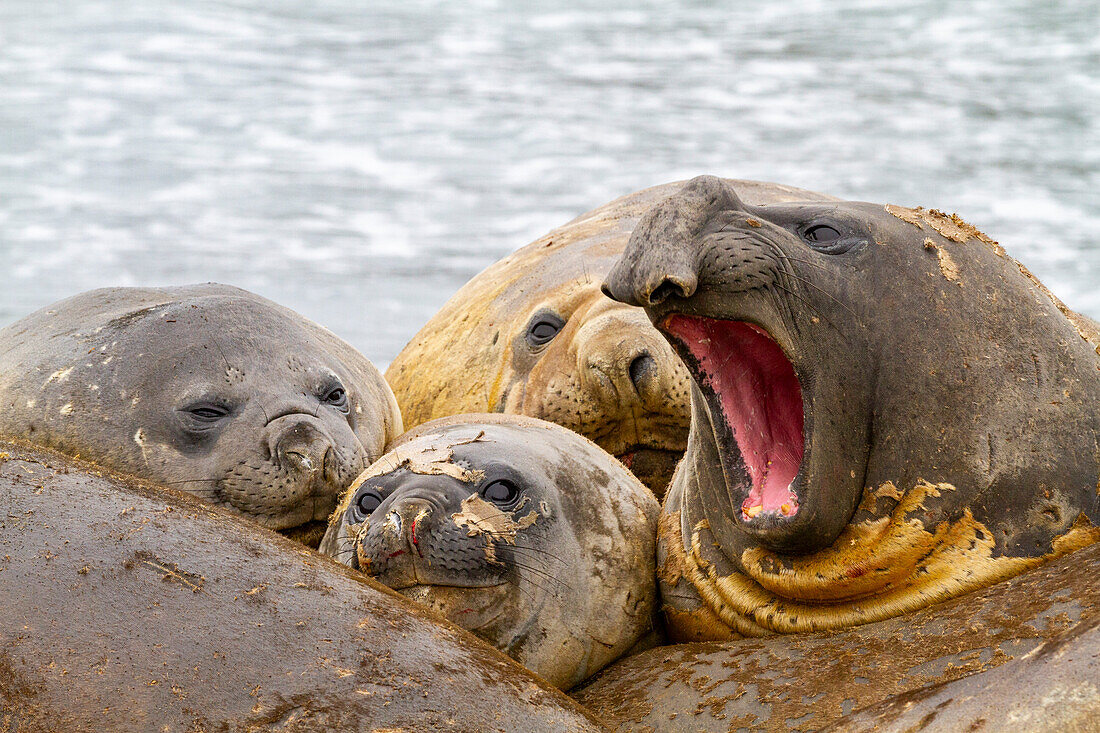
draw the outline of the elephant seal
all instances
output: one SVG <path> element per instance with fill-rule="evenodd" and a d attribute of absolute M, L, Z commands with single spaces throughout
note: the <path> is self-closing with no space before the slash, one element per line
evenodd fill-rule
<path fill-rule="evenodd" d="M 0 434 L 29 440 L 141 478 L 182 489 L 247 516 L 272 529 L 288 531 L 316 547 L 339 494 L 402 430 L 399 410 L 385 380 L 366 358 L 328 331 L 285 308 L 249 292 L 224 285 L 206 284 L 165 288 L 115 288 L 90 291 L 48 306 L 0 330 Z"/>
<path fill-rule="evenodd" d="M 640 310 L 615 303 L 600 292 L 601 281 L 623 250 L 637 221 L 650 207 L 676 190 L 680 184 L 667 184 L 633 193 L 580 216 L 491 266 L 464 285 L 411 340 L 386 370 L 408 429 L 434 418 L 463 413 L 496 412 L 527 415 L 555 422 L 588 437 L 628 466 L 660 498 L 685 447 L 690 419 L 689 377 L 678 359 Z M 748 200 L 758 203 L 797 200 L 833 200 L 826 196 L 781 185 L 732 180 Z"/>
<path fill-rule="evenodd" d="M 657 504 L 650 492 L 624 467 L 585 438 L 555 424 L 519 415 L 461 415 L 429 422 L 404 436 L 354 482 L 334 516 L 321 550 L 436 611 L 499 648 L 555 686 L 569 689 L 655 634 L 656 588 L 654 563 Z"/>
<path fill-rule="evenodd" d="M 186 494 L 136 480 L 32 445 L 0 443 L 0 630 L 0 728 L 9 731 L 382 731 L 599 731 L 600 723 L 576 704 L 485 643 L 386 588 L 298 544 Z"/>
<path fill-rule="evenodd" d="M 819 731 L 834 723 L 842 729 L 859 709 L 877 710 L 879 705 L 897 710 L 921 690 L 966 688 L 977 690 L 982 680 L 990 680 L 983 700 L 998 700 L 1009 711 L 1015 698 L 1020 719 L 1042 720 L 1044 692 L 1063 691 L 1050 697 L 1068 716 L 1092 694 L 1085 688 L 1068 695 L 1064 692 L 1096 680 L 1096 625 L 1100 620 L 1100 544 L 1094 544 L 1003 582 L 908 615 L 840 631 L 677 645 L 648 650 L 613 664 L 571 695 L 618 732 L 717 733 L 736 729 L 756 731 Z M 949 730 L 1032 730 L 1026 724 L 973 727 L 944 712 L 939 718 L 961 724 Z M 1054 646 L 1065 669 L 1036 664 Z M 922 714 L 906 716 L 911 726 L 945 699 L 945 695 L 922 707 Z M 1025 685 L 1012 680 L 1024 666 L 1036 672 Z M 901 725 L 889 730 L 925 730 Z"/>
<path fill-rule="evenodd" d="M 1028 730 L 1033 733 L 1086 733 L 1100 729 L 1100 622 L 1099 617 L 1044 643 L 1022 658 L 993 670 L 907 693 L 846 717 L 826 729 L 826 733 L 907 733 L 918 730 L 927 733 Z"/>
<path fill-rule="evenodd" d="M 671 638 L 686 641 L 834 629 L 898 616 L 1004 579 L 1097 539 L 1100 514 L 1100 358 L 1091 330 L 996 243 L 957 217 L 936 211 L 851 202 L 748 205 L 721 179 L 700 176 L 647 214 L 634 230 L 629 245 L 605 282 L 608 294 L 623 302 L 643 306 L 692 373 L 692 425 L 686 455 L 670 487 L 659 529 L 659 575 Z"/>

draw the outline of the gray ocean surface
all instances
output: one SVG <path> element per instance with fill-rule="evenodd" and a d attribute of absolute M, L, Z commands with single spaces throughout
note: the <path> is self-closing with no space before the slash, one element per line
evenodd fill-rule
<path fill-rule="evenodd" d="M 265 0 L 205 1 L 2 0 L 0 12 L 0 326 L 60 298 L 94 287 L 219 281 L 257 291 L 331 328 L 383 367 L 458 287 L 491 262 L 581 213 L 630 191 L 703 173 L 777 181 L 854 199 L 933 207 L 957 212 L 1006 246 L 1072 307 L 1100 317 L 1100 1 L 821 0 L 710 2 L 614 2 Z"/>

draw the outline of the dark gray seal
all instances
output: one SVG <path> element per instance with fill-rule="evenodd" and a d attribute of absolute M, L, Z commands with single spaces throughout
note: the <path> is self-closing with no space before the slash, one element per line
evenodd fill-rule
<path fill-rule="evenodd" d="M 701 176 L 643 217 L 604 288 L 617 300 L 643 306 L 693 374 L 693 421 L 686 455 L 668 491 L 658 553 L 670 634 L 682 640 L 834 629 L 897 616 L 996 582 L 1096 540 L 1100 506 L 1100 360 L 1089 324 L 1072 313 L 996 243 L 957 217 L 942 212 L 854 202 L 748 205 L 721 179 Z"/>
<path fill-rule="evenodd" d="M 320 549 L 476 633 L 557 687 L 570 688 L 655 635 L 656 589 L 654 563 L 657 504 L 650 492 L 627 469 L 588 440 L 558 425 L 520 415 L 460 415 L 426 423 L 404 436 L 353 484 L 334 517 Z"/>
<path fill-rule="evenodd" d="M 317 544 L 339 492 L 401 432 L 401 418 L 391 391 L 371 362 L 330 332 L 287 309 L 247 291 L 223 285 L 207 284 L 167 288 L 122 288 L 95 290 L 50 305 L 0 330 L 0 434 L 21 437 L 135 476 L 172 486 L 225 506 L 276 530 L 296 529 L 300 539 Z"/>
<path fill-rule="evenodd" d="M 212 505 L 36 447 L 0 442 L 0 709 L 0 730 L 24 733 L 44 731 L 470 731 L 597 731 L 602 729 L 590 714 L 493 648 L 358 573 Z"/>

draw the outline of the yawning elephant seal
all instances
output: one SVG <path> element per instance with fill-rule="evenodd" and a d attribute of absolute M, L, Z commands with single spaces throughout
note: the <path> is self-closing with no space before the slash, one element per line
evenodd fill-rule
<path fill-rule="evenodd" d="M 208 284 L 166 288 L 117 288 L 90 291 L 48 306 L 0 330 L 0 434 L 27 439 L 123 472 L 182 489 L 246 515 L 274 530 L 296 529 L 298 538 L 316 545 L 341 490 L 401 432 L 401 417 L 387 383 L 366 358 L 328 331 L 285 308 L 246 291 L 224 285 Z"/>
<path fill-rule="evenodd" d="M 833 629 L 897 616 L 1024 571 L 1098 538 L 1100 454 L 1100 360 L 1091 330 L 994 242 L 958 218 L 933 211 L 854 202 L 748 205 L 719 178 L 698 177 L 645 216 L 604 286 L 613 298 L 643 307 L 692 372 L 693 417 L 687 452 L 670 487 L 659 542 L 660 575 L 671 635 L 683 640 Z"/>
<path fill-rule="evenodd" d="M 461 415 L 432 421 L 405 435 L 352 485 L 333 518 L 321 550 L 433 609 L 498 647 L 557 687 L 569 689 L 655 634 L 656 590 L 654 562 L 657 504 L 650 492 L 624 467 L 585 438 L 554 424 L 519 415 Z"/>
<path fill-rule="evenodd" d="M 528 415 L 555 422 L 584 435 L 621 460 L 660 498 L 685 447 L 689 421 L 689 380 L 686 370 L 639 309 L 622 306 L 600 293 L 600 282 L 623 250 L 636 223 L 646 210 L 675 191 L 681 184 L 667 184 L 630 194 L 585 214 L 490 266 L 460 289 L 411 340 L 386 371 L 409 429 L 431 419 L 460 413 L 499 412 Z M 731 181 L 749 201 L 759 204 L 782 201 L 835 199 L 792 187 L 749 181 Z"/>

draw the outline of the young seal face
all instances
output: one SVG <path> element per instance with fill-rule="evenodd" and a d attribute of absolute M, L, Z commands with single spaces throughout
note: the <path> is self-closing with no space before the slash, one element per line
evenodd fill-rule
<path fill-rule="evenodd" d="M 414 337 L 386 371 L 409 428 L 433 418 L 476 411 L 522 414 L 552 421 L 584 435 L 621 460 L 660 498 L 686 445 L 690 411 L 689 376 L 675 354 L 639 310 L 611 301 L 600 292 L 601 281 L 622 251 L 635 224 L 647 209 L 674 191 L 675 183 L 634 193 L 584 215 L 496 263 L 469 282 Z M 744 181 L 737 183 L 754 202 L 828 198 L 789 187 Z"/>
<path fill-rule="evenodd" d="M 657 506 L 651 494 L 624 468 L 583 437 L 552 424 L 518 416 L 466 415 L 427 423 L 408 434 L 353 483 L 333 518 L 320 550 L 431 608 L 490 642 L 558 687 L 569 689 L 627 651 L 652 630 L 656 593 L 653 560 Z"/>
<path fill-rule="evenodd" d="M 46 308 L 0 330 L 0 430 L 119 470 L 181 489 L 228 507 L 275 530 L 294 530 L 299 539 L 316 544 L 341 490 L 382 451 L 386 441 L 400 431 L 400 417 L 391 393 L 375 368 L 346 343 L 289 310 L 247 292 L 218 284 L 160 289 L 110 289 L 87 292 Z"/>
<path fill-rule="evenodd" d="M 1095 437 L 1100 429 L 1100 370 L 1091 332 L 997 244 L 960 220 L 938 212 L 862 203 L 747 205 L 721 180 L 702 176 L 645 216 L 604 287 L 615 299 L 643 306 L 693 374 L 693 419 L 687 454 L 670 488 L 661 538 L 671 577 L 691 580 L 667 584 L 670 624 L 687 638 L 833 628 L 897 615 L 1022 571 L 1046 557 L 1096 539 L 1100 462 Z"/>

